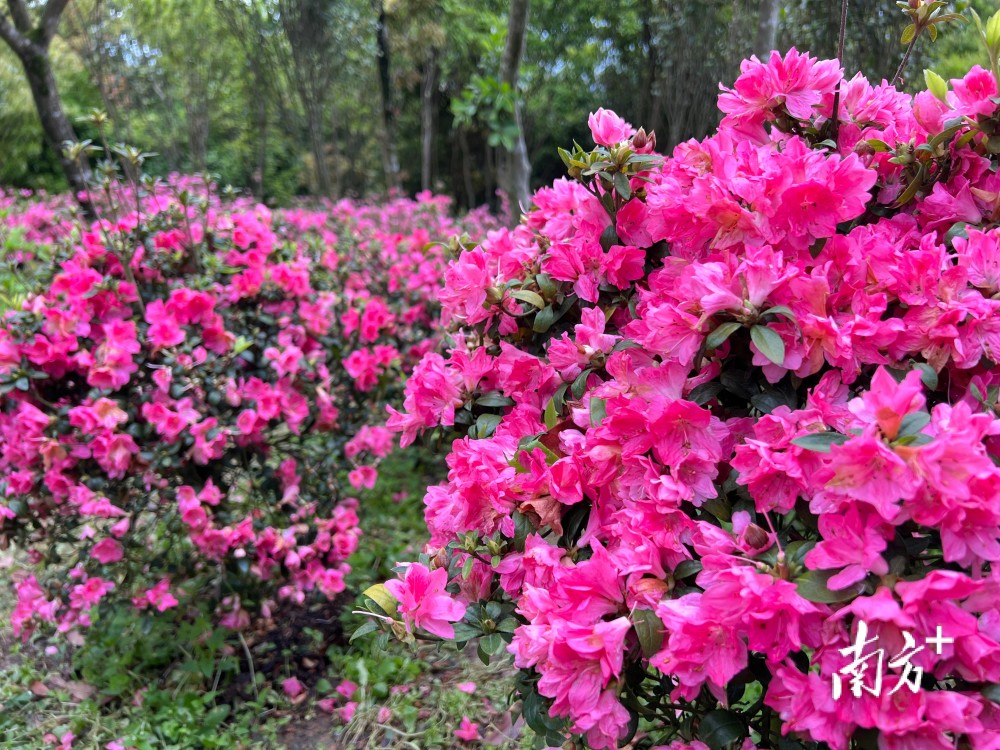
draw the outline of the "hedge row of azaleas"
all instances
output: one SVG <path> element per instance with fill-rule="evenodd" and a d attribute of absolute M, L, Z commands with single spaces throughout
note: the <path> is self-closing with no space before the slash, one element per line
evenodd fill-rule
<path fill-rule="evenodd" d="M 1000 385 L 1000 123 L 996 80 L 978 67 L 949 87 L 912 96 L 794 51 L 744 63 L 738 81 L 719 98 L 725 117 L 717 133 L 659 160 L 651 138 L 603 109 L 590 118 L 596 149 L 563 153 L 571 177 L 538 192 L 522 226 L 465 249 L 449 268 L 442 300 L 454 343 L 449 352 L 426 354 L 407 384 L 405 408 L 389 419 L 406 445 L 424 431 L 462 429 L 448 456 L 448 482 L 429 489 L 425 501 L 430 541 L 422 560 L 401 568 L 400 579 L 369 591 L 368 607 L 399 636 L 477 639 L 482 657 L 509 651 L 520 669 L 525 719 L 553 743 L 569 731 L 594 748 L 610 748 L 639 731 L 642 747 L 776 747 L 779 735 L 795 736 L 804 748 L 1000 749 L 1000 421 L 996 414 Z"/>
<path fill-rule="evenodd" d="M 76 637 L 92 622 L 95 606 L 117 603 L 181 616 L 207 610 L 222 625 L 239 628 L 283 598 L 301 602 L 310 591 L 331 598 L 343 591 L 348 558 L 359 542 L 356 491 L 374 485 L 377 461 L 393 448 L 384 420 L 384 404 L 401 391 L 404 376 L 433 344 L 444 250 L 430 241 L 467 229 L 480 234 L 492 221 L 477 213 L 459 225 L 448 216 L 447 200 L 428 196 L 370 206 L 344 201 L 322 210 L 291 209 L 275 212 L 247 201 L 222 203 L 187 177 L 136 200 L 128 191 L 118 203 L 110 193 L 104 207 L 109 218 L 77 228 L 33 204 L 4 206 L 7 227 L 26 227 L 31 241 L 52 246 L 44 282 L 0 326 L 0 541 L 17 541 L 36 569 L 17 571 L 13 631 L 26 637 L 43 622 Z"/>

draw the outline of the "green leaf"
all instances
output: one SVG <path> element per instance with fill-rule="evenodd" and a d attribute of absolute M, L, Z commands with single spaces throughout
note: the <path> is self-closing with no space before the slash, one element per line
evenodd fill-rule
<path fill-rule="evenodd" d="M 920 370 L 921 374 L 921 381 L 926 388 L 932 391 L 937 389 L 939 382 L 938 374 L 929 364 L 923 363 L 916 363 L 913 368 Z"/>
<path fill-rule="evenodd" d="M 722 522 L 730 522 L 732 515 L 732 508 L 729 500 L 725 497 L 715 497 L 709 499 L 703 503 L 701 508 Z"/>
<path fill-rule="evenodd" d="M 837 603 L 847 601 L 856 597 L 863 586 L 862 581 L 836 591 L 829 590 L 828 581 L 840 571 L 835 569 L 833 570 L 820 570 L 808 571 L 794 580 L 799 594 L 802 598 L 815 603 Z"/>
<path fill-rule="evenodd" d="M 933 437 L 925 433 L 918 433 L 899 437 L 894 441 L 894 445 L 899 446 L 919 446 L 928 444 L 933 442 Z"/>
<path fill-rule="evenodd" d="M 614 183 L 616 192 L 626 201 L 630 199 L 632 195 L 632 192 L 628 176 L 621 172 L 616 172 L 614 175 Z"/>
<path fill-rule="evenodd" d="M 351 636 L 349 642 L 352 643 L 358 638 L 363 637 L 378 630 L 378 624 L 373 620 L 369 619 L 356 630 Z"/>
<path fill-rule="evenodd" d="M 830 432 L 815 433 L 798 437 L 792 440 L 792 444 L 802 448 L 818 452 L 830 453 L 832 445 L 841 445 L 849 440 L 849 436 L 839 433 L 830 431 Z"/>
<path fill-rule="evenodd" d="M 766 326 L 756 325 L 751 328 L 751 338 L 754 344 L 760 352 L 768 359 L 776 365 L 780 366 L 784 365 L 785 351 L 784 343 L 779 334 Z"/>
<path fill-rule="evenodd" d="M 551 278 L 546 273 L 538 273 L 535 277 L 535 281 L 544 296 L 548 297 L 553 297 L 557 293 L 558 288 Z"/>
<path fill-rule="evenodd" d="M 504 618 L 497 623 L 497 631 L 501 633 L 513 633 L 521 624 L 515 617 L 509 616 Z"/>
<path fill-rule="evenodd" d="M 783 316 L 790 321 L 797 324 L 797 317 L 793 310 L 787 306 L 783 305 L 777 305 L 763 311 L 762 315 L 766 315 L 770 314 Z"/>
<path fill-rule="evenodd" d="M 996 684 L 994 683 L 983 687 L 980 692 L 986 698 L 995 704 L 1000 705 L 1000 684 Z"/>
<path fill-rule="evenodd" d="M 926 412 L 917 411 L 907 414 L 901 422 L 898 434 L 899 437 L 910 435 L 915 435 L 921 432 L 926 425 L 930 423 L 930 415 Z"/>
<path fill-rule="evenodd" d="M 452 623 L 455 635 L 455 641 L 459 643 L 463 643 L 482 635 L 482 628 L 462 622 Z"/>
<path fill-rule="evenodd" d="M 701 571 L 704 568 L 701 562 L 694 560 L 684 560 L 678 564 L 672 573 L 674 580 L 681 580 L 689 577 Z"/>
<path fill-rule="evenodd" d="M 476 438 L 481 439 L 491 437 L 502 420 L 501 415 L 491 414 L 482 414 L 477 417 L 476 424 Z"/>
<path fill-rule="evenodd" d="M 505 396 L 499 391 L 493 391 L 476 399 L 475 404 L 478 406 L 493 408 L 510 406 L 514 404 L 514 400 Z"/>
<path fill-rule="evenodd" d="M 393 617 L 397 614 L 398 601 L 395 598 L 381 582 L 370 587 L 363 592 L 363 596 L 370 600 L 378 609 L 378 614 L 383 614 Z"/>
<path fill-rule="evenodd" d="M 633 624 L 644 656 L 649 659 L 660 650 L 664 636 L 664 627 L 662 622 L 653 610 L 645 609 L 638 609 L 633 612 L 632 617 Z"/>
<path fill-rule="evenodd" d="M 234 343 L 233 352 L 234 355 L 239 355 L 248 349 L 253 345 L 253 342 L 240 335 Z"/>
<path fill-rule="evenodd" d="M 817 545 L 817 541 L 797 541 L 790 543 L 785 547 L 786 559 L 790 562 L 800 565 L 803 565 L 804 556 Z"/>
<path fill-rule="evenodd" d="M 582 397 L 585 391 L 588 378 L 592 371 L 591 369 L 586 369 L 580 373 L 574 381 L 571 387 L 571 391 L 574 397 L 578 399 Z"/>
<path fill-rule="evenodd" d="M 721 324 L 717 327 L 706 337 L 705 344 L 706 351 L 714 350 L 723 344 L 731 334 L 742 327 L 742 323 L 734 321 L 730 321 Z"/>
<path fill-rule="evenodd" d="M 746 726 L 737 714 L 728 710 L 719 709 L 708 712 L 700 721 L 696 736 L 713 750 L 721 750 L 728 745 L 741 739 L 746 735 Z"/>
<path fill-rule="evenodd" d="M 787 406 L 794 410 L 795 408 L 795 403 L 789 401 L 788 394 L 776 389 L 770 388 L 755 395 L 751 398 L 751 404 L 757 409 L 763 413 L 768 414 L 781 406 Z M 794 392 L 791 397 L 794 399 Z"/>
<path fill-rule="evenodd" d="M 914 39 L 916 32 L 916 25 L 911 23 L 906 27 L 902 33 L 900 41 L 905 45 L 910 43 Z"/>
<path fill-rule="evenodd" d="M 603 250 L 608 251 L 612 246 L 620 244 L 620 240 L 617 234 L 615 225 L 611 222 L 603 231 L 600 238 L 600 243 Z"/>
<path fill-rule="evenodd" d="M 483 637 L 480 641 L 480 645 L 483 649 L 487 653 L 493 656 L 503 653 L 506 645 L 501 636 L 496 633 L 492 633 Z"/>
<path fill-rule="evenodd" d="M 606 416 L 606 402 L 602 399 L 592 397 L 589 402 L 590 414 L 591 426 L 599 426 Z"/>
<path fill-rule="evenodd" d="M 944 237 L 945 241 L 954 248 L 954 241 L 956 237 L 961 237 L 964 239 L 969 239 L 969 225 L 962 221 L 956 221 L 947 232 Z"/>
<path fill-rule="evenodd" d="M 1000 47 L 1000 11 L 997 11 L 987 22 L 985 30 L 985 37 L 987 45 L 994 54 Z"/>
<path fill-rule="evenodd" d="M 561 414 L 565 405 L 566 394 L 569 389 L 570 385 L 569 383 L 562 383 L 556 391 L 553 396 L 552 400 L 555 406 L 556 412 Z"/>
<path fill-rule="evenodd" d="M 556 312 L 552 306 L 548 305 L 542 309 L 535 315 L 532 327 L 533 331 L 537 333 L 544 333 L 548 331 L 556 320 Z"/>
<path fill-rule="evenodd" d="M 692 389 L 686 399 L 701 406 L 707 403 L 716 397 L 722 389 L 722 385 L 717 381 L 711 381 L 701 384 Z"/>
<path fill-rule="evenodd" d="M 530 290 L 521 289 L 511 292 L 510 296 L 516 299 L 530 304 L 540 310 L 546 307 L 546 304 L 543 298 L 538 294 Z"/>
<path fill-rule="evenodd" d="M 554 399 L 550 399 L 544 411 L 544 423 L 547 429 L 550 430 L 557 424 L 558 420 L 558 412 L 557 412 Z"/>
<path fill-rule="evenodd" d="M 924 74 L 925 82 L 929 91 L 937 98 L 943 102 L 947 101 L 946 100 L 948 89 L 948 84 L 940 75 L 929 69 L 925 69 Z"/>

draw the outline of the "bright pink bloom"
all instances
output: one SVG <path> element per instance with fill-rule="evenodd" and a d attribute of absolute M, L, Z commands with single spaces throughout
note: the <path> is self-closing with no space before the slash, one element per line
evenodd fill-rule
<path fill-rule="evenodd" d="M 634 135 L 635 129 L 622 118 L 610 110 L 600 108 L 596 112 L 589 113 L 588 122 L 592 136 L 596 144 L 606 146 L 615 146 Z"/>
<path fill-rule="evenodd" d="M 282 689 L 286 696 L 290 698 L 294 698 L 303 693 L 305 689 L 300 681 L 295 676 L 282 680 Z"/>
<path fill-rule="evenodd" d="M 391 580 L 385 584 L 390 593 L 399 601 L 399 612 L 403 615 L 407 628 L 418 627 L 442 638 L 454 639 L 454 629 L 450 623 L 461 620 L 465 613 L 465 607 L 445 591 L 448 580 L 447 570 L 440 568 L 431 571 L 425 566 L 418 563 L 412 563 L 407 566 L 406 571 L 401 580 Z"/>
<path fill-rule="evenodd" d="M 90 552 L 91 556 L 100 562 L 105 565 L 123 559 L 123 551 L 121 545 L 116 541 L 109 538 L 105 538 L 92 547 Z"/>
<path fill-rule="evenodd" d="M 476 741 L 482 739 L 479 729 L 479 724 L 471 721 L 468 716 L 463 715 L 459 729 L 455 730 L 454 734 L 458 739 L 469 742 Z"/>

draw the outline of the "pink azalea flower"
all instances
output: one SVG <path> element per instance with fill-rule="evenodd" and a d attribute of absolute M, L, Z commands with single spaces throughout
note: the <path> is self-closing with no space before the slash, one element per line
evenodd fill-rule
<path fill-rule="evenodd" d="M 850 504 L 844 514 L 822 514 L 818 520 L 822 540 L 806 554 L 804 561 L 810 569 L 844 568 L 826 583 L 831 590 L 842 589 L 863 579 L 870 572 L 880 576 L 888 573 L 888 564 L 881 554 L 895 534 L 895 528 L 875 513 L 858 504 Z"/>
<path fill-rule="evenodd" d="M 349 472 L 348 478 L 350 483 L 353 488 L 358 489 L 364 488 L 371 489 L 375 486 L 378 474 L 377 470 L 371 466 L 360 466 Z"/>
<path fill-rule="evenodd" d="M 123 559 L 123 551 L 121 545 L 113 539 L 109 538 L 105 538 L 91 548 L 90 555 L 103 564 L 108 564 Z"/>
<path fill-rule="evenodd" d="M 589 113 L 588 122 L 595 144 L 607 146 L 615 146 L 634 135 L 635 129 L 622 118 L 610 110 L 600 108 L 596 112 Z"/>
<path fill-rule="evenodd" d="M 444 591 L 448 581 L 447 571 L 441 567 L 431 571 L 424 565 L 417 563 L 409 564 L 401 580 L 391 580 L 385 584 L 390 593 L 399 601 L 399 612 L 404 618 L 408 629 L 418 627 L 442 638 L 454 639 L 454 628 L 450 623 L 461 620 L 465 613 L 465 607 Z"/>
<path fill-rule="evenodd" d="M 336 688 L 336 692 L 343 697 L 348 699 L 352 698 L 358 689 L 358 685 L 352 681 L 345 679 L 338 684 Z"/>
<path fill-rule="evenodd" d="M 306 690 L 298 679 L 294 677 L 283 679 L 282 684 L 282 689 L 286 696 L 293 699 L 303 693 Z"/>
<path fill-rule="evenodd" d="M 479 728 L 479 724 L 471 721 L 468 716 L 463 715 L 459 729 L 454 731 L 454 735 L 459 739 L 468 742 L 476 741 L 482 739 Z"/>

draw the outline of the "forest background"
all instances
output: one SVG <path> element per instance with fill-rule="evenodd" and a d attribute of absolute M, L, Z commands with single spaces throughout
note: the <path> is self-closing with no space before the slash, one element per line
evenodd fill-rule
<path fill-rule="evenodd" d="M 821 57 L 836 57 L 840 4 L 814 0 L 702 0 L 698 2 L 519 0 L 211 0 L 75 0 L 65 5 L 48 53 L 62 106 L 78 140 L 99 139 L 89 113 L 96 109 L 109 114 L 113 139 L 157 153 L 145 166 L 153 174 L 208 172 L 274 206 L 297 196 L 366 196 L 397 188 L 409 193 L 427 189 L 452 196 L 460 209 L 485 204 L 499 209 L 498 187 L 519 199 L 563 173 L 556 146 L 585 137 L 587 113 L 603 106 L 656 133 L 661 152 L 688 138 L 706 136 L 719 122 L 715 102 L 719 81 L 733 81 L 745 56 L 795 46 Z M 68 182 L 54 150 L 49 147 L 21 63 L 9 45 L 0 45 L 0 185 L 54 191 L 65 190 Z M 863 70 L 872 80 L 891 77 L 903 53 L 895 0 L 861 0 L 851 4 L 844 54 L 845 70 Z M 917 71 L 930 66 L 946 78 L 966 70 L 977 51 L 971 34 L 953 32 L 934 45 L 918 45 L 907 69 L 910 88 L 924 84 Z M 991 11 L 991 0 L 971 3 L 984 14 Z M 31 8 L 22 0 L 11 0 L 10 9 Z"/>

